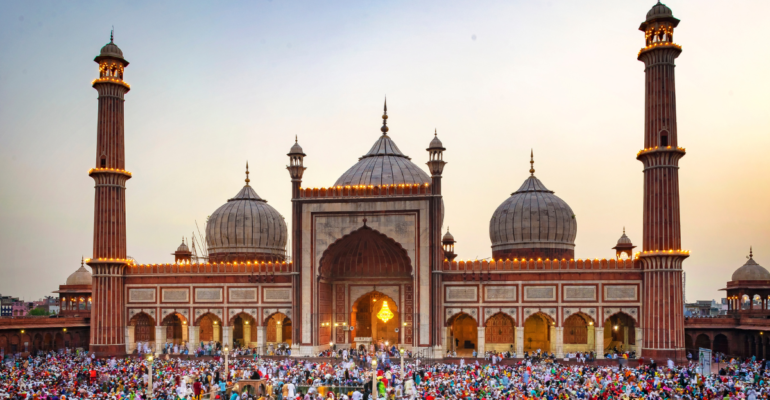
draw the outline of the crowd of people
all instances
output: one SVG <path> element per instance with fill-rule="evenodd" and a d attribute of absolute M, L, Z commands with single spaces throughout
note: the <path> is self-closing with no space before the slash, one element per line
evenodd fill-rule
<path fill-rule="evenodd" d="M 86 353 L 47 353 L 32 357 L 5 357 L 0 368 L 0 400 L 72 400 L 92 398 L 108 400 L 148 400 L 150 387 L 153 398 L 168 400 L 186 399 L 241 400 L 313 400 L 426 399 L 430 400 L 521 399 L 754 399 L 770 397 L 770 385 L 764 361 L 731 359 L 715 374 L 700 374 L 695 363 L 679 366 L 664 362 L 660 367 L 652 359 L 635 366 L 584 364 L 567 365 L 556 360 L 546 361 L 545 357 L 509 360 L 505 363 L 494 363 L 479 359 L 466 363 L 464 359 L 449 361 L 405 359 L 403 372 L 400 358 L 392 360 L 388 349 L 380 352 L 351 351 L 348 356 L 320 361 L 314 359 L 230 354 L 227 362 L 218 356 L 204 357 L 159 355 L 150 360 L 150 355 L 100 359 Z M 263 385 L 257 390 L 239 392 L 239 382 L 245 379 L 261 379 Z"/>

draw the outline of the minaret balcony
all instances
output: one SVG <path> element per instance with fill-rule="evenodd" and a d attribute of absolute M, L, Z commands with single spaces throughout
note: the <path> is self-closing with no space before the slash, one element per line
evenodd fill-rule
<path fill-rule="evenodd" d="M 101 77 L 103 78 L 98 78 L 92 81 L 92 86 L 95 86 L 96 84 L 103 83 L 111 83 L 121 85 L 129 89 L 132 87 L 129 84 L 122 80 L 117 78 L 111 77 Z"/>
<path fill-rule="evenodd" d="M 655 49 L 662 48 L 675 48 L 681 51 L 682 47 L 682 46 L 672 42 L 656 42 L 650 44 L 639 50 L 638 55 L 640 55 L 644 52 Z"/>

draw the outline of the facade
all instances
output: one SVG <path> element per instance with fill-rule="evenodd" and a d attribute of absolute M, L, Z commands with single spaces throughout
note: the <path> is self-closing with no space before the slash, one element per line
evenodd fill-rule
<path fill-rule="evenodd" d="M 172 341 L 195 349 L 201 342 L 218 341 L 266 349 L 281 343 L 291 347 L 293 356 L 313 355 L 332 346 L 339 348 L 380 344 L 404 346 L 423 356 L 438 358 L 451 354 L 468 355 L 474 351 L 552 351 L 559 356 L 572 351 L 595 351 L 599 358 L 612 349 L 635 351 L 648 357 L 684 360 L 682 261 L 689 255 L 681 246 L 677 162 L 685 153 L 678 143 L 673 62 L 682 49 L 672 41 L 678 21 L 667 6 L 657 3 L 640 26 L 646 41 L 637 58 L 646 65 L 644 147 L 637 155 L 644 168 L 643 250 L 633 254 L 634 246 L 624 230 L 610 258 L 575 259 L 576 217 L 569 205 L 535 176 L 533 156 L 522 184 L 490 214 L 491 261 L 458 261 L 453 235 L 443 231 L 445 211 L 442 190 L 445 147 L 435 132 L 426 149 L 427 172 L 397 146 L 388 126 L 387 104 L 384 109 L 381 130 L 372 147 L 331 185 L 319 188 L 302 187 L 305 153 L 296 139 L 287 156 L 292 198 L 291 225 L 250 186 L 247 165 L 245 185 L 212 214 L 205 229 L 208 259 L 200 263 L 184 241 L 173 254 L 175 262 L 138 265 L 126 257 L 125 188 L 132 175 L 127 169 L 124 149 L 123 104 L 130 87 L 123 79 L 128 62 L 111 39 L 96 58 L 100 73 L 92 85 L 98 92 L 97 155 L 89 174 L 95 181 L 94 251 L 87 263 L 93 270 L 90 349 L 102 356 L 134 352 L 138 344 L 158 348 Z"/>
<path fill-rule="evenodd" d="M 20 355 L 25 356 L 30 354 L 34 355 L 41 351 L 55 351 L 80 349 L 88 349 L 89 320 L 85 318 L 53 318 L 44 316 L 36 317 L 19 317 L 0 319 L 0 360 L 6 355 Z"/>

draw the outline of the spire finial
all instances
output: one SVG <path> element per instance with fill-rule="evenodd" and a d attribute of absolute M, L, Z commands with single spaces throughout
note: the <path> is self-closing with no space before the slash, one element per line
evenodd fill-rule
<path fill-rule="evenodd" d="M 750 253 L 749 258 L 753 258 L 753 248 L 754 247 L 750 246 Z"/>
<path fill-rule="evenodd" d="M 623 235 L 625 235 L 626 234 L 625 229 L 625 227 L 623 227 Z"/>
<path fill-rule="evenodd" d="M 114 24 L 112 27 L 110 38 L 110 43 L 112 43 L 114 38 Z"/>
<path fill-rule="evenodd" d="M 81 256 L 81 268 L 85 267 L 84 266 L 84 256 Z"/>
<path fill-rule="evenodd" d="M 438 129 L 434 128 L 434 137 L 437 137 L 437 130 Z"/>
<path fill-rule="evenodd" d="M 531 148 L 531 159 L 530 161 L 531 167 L 529 171 L 531 174 L 531 176 L 534 176 L 535 169 L 534 168 L 534 164 L 533 151 Z"/>
<path fill-rule="evenodd" d="M 295 144 L 299 143 L 298 142 L 298 135 L 295 134 Z"/>
<path fill-rule="evenodd" d="M 387 100 L 385 97 L 384 109 L 384 113 L 382 117 L 383 119 L 383 125 L 381 128 L 381 132 L 386 135 L 389 129 L 387 126 L 387 121 L 388 117 L 387 112 Z"/>
<path fill-rule="evenodd" d="M 249 169 L 248 162 L 247 160 L 246 167 L 246 177 L 245 182 L 248 187 L 250 182 L 249 175 Z"/>

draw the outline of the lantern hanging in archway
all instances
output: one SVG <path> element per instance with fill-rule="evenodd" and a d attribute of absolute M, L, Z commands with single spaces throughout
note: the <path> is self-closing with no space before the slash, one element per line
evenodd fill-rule
<path fill-rule="evenodd" d="M 384 301 L 381 310 L 378 312 L 377 317 L 385 323 L 386 323 L 394 317 L 393 313 L 389 308 L 387 301 Z"/>

